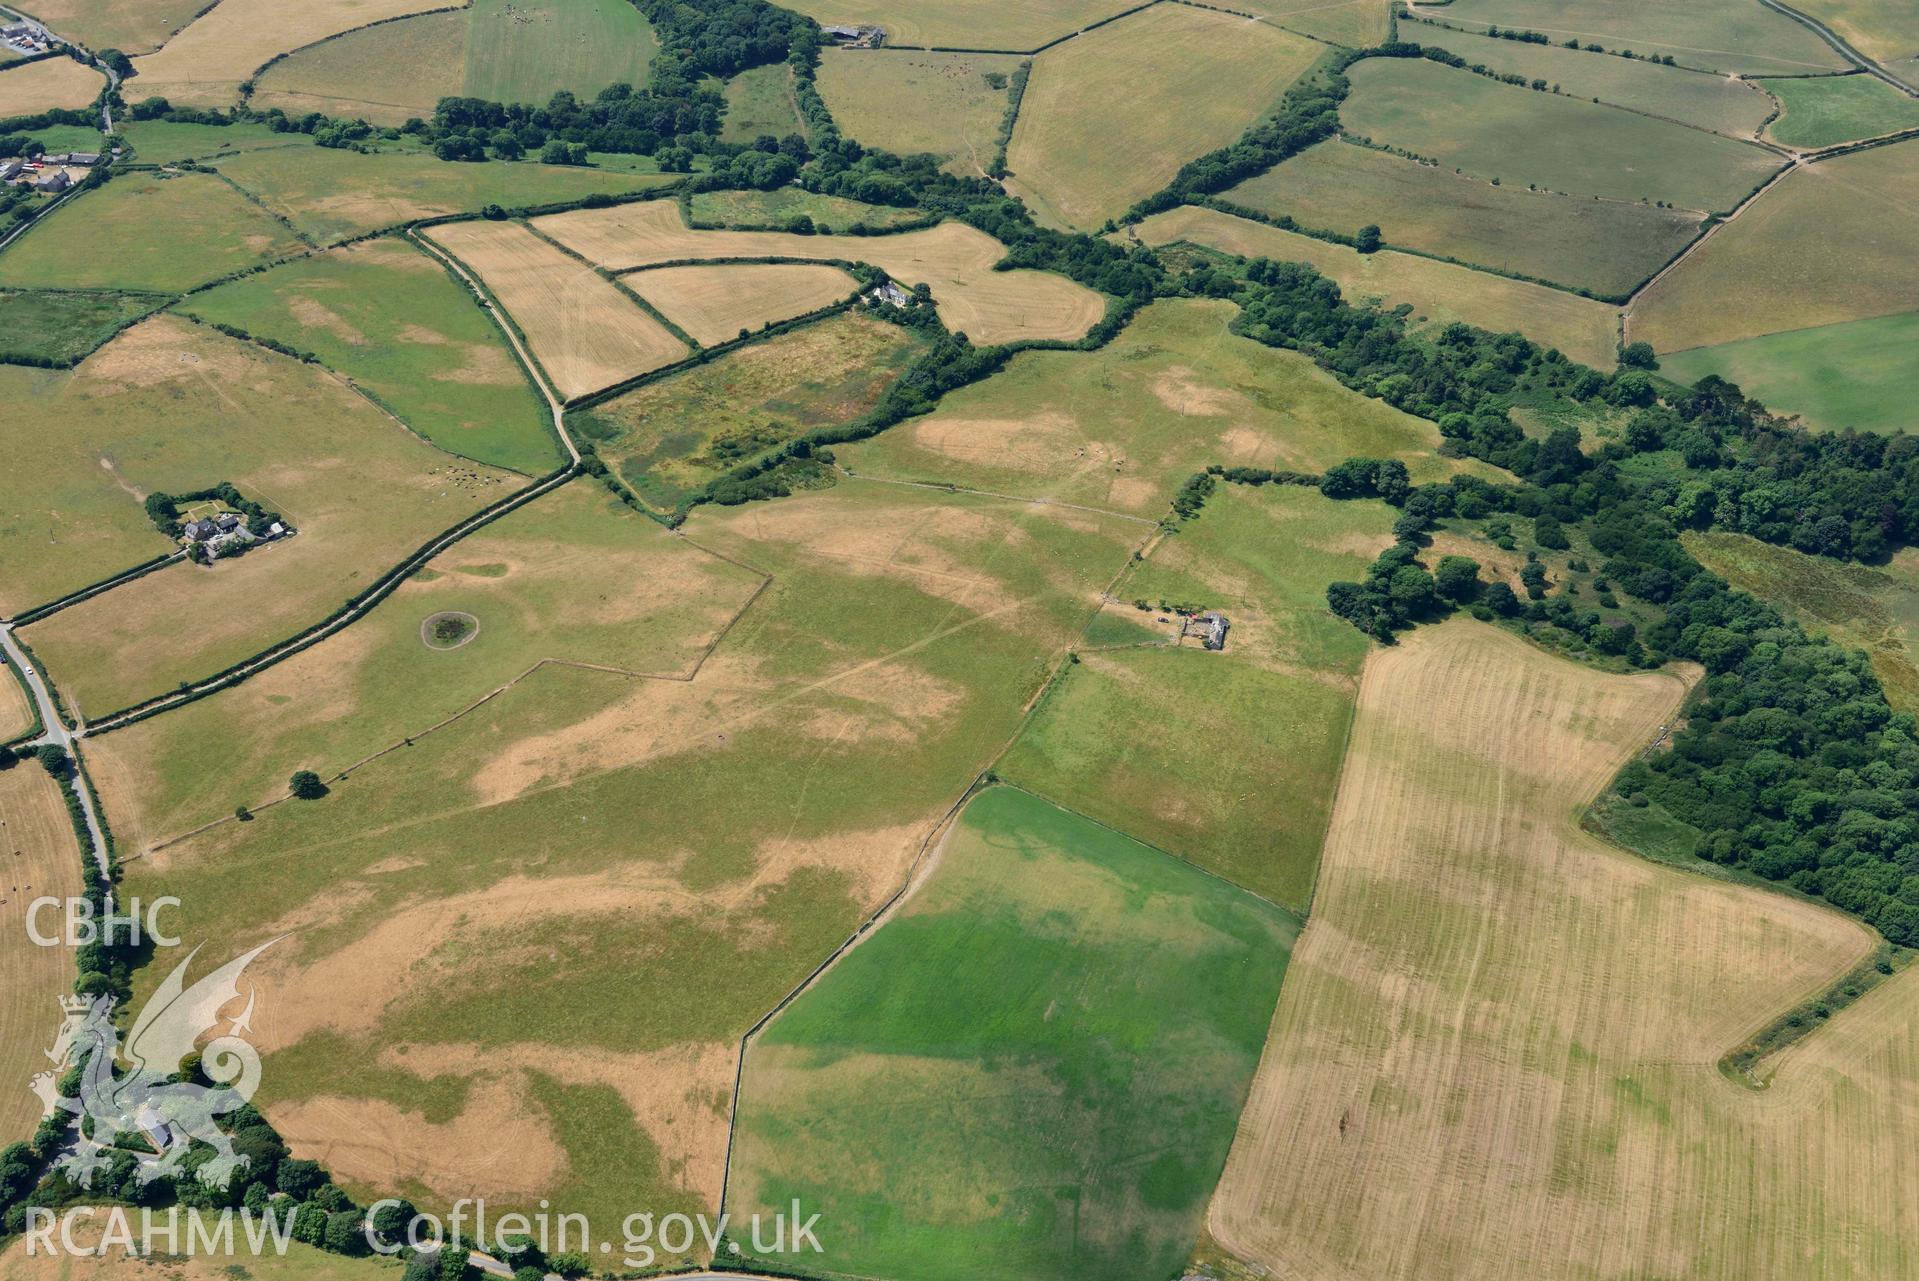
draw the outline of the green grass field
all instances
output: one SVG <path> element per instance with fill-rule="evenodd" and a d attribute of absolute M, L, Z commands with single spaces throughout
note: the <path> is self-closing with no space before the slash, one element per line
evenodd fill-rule
<path fill-rule="evenodd" d="M 1687 534 L 1686 546 L 1701 563 L 1737 587 L 1774 603 L 1810 628 L 1826 632 L 1842 645 L 1867 652 L 1895 710 L 1919 712 L 1919 580 L 1919 557 L 1903 551 L 1884 569 L 1845 563 L 1768 544 L 1737 533 Z"/>
<path fill-rule="evenodd" d="M 1765 94 L 1752 84 L 1711 73 L 1548 45 L 1501 39 L 1427 24 L 1407 23 L 1403 38 L 1450 51 L 1499 73 L 1543 79 L 1573 97 L 1627 107 L 1740 137 L 1753 137 L 1773 109 Z"/>
<path fill-rule="evenodd" d="M 1437 428 L 1345 389 L 1305 357 L 1269 348 L 1227 332 L 1237 309 L 1220 302 L 1164 301 L 1143 311 L 1112 343 L 1094 353 L 1032 352 L 1020 354 L 994 379 L 953 392 L 932 412 L 863 442 L 834 448 L 843 466 L 877 477 L 960 486 L 1086 504 L 1158 520 L 1181 482 L 1212 463 L 1316 470 L 1356 455 L 1403 458 L 1417 479 L 1440 479 L 1453 465 L 1435 455 Z"/>
<path fill-rule="evenodd" d="M 941 157 L 943 166 L 951 172 L 976 176 L 984 173 L 995 157 L 998 133 L 1010 99 L 1010 80 L 1024 59 L 1011 54 L 967 54 L 894 51 L 877 57 L 865 50 L 824 50 L 817 79 L 822 96 L 846 135 L 865 145 L 905 155 L 928 153 Z"/>
<path fill-rule="evenodd" d="M 1579 99 L 1511 85 L 1421 59 L 1368 59 L 1350 70 L 1353 91 L 1340 110 L 1345 128 L 1380 145 L 1393 145 L 1479 177 L 1517 187 L 1536 186 L 1568 195 L 1650 203 L 1661 201 L 1704 212 L 1728 212 L 1783 165 L 1778 156 L 1760 147 Z"/>
<path fill-rule="evenodd" d="M 20 412 L 8 416 L 7 455 L 21 461 L 0 482 L 10 523 L 0 538 L 0 593 L 11 606 L 37 604 L 172 549 L 141 507 L 146 493 L 195 491 L 225 481 L 288 518 L 298 535 L 208 568 L 180 563 L 48 617 L 25 633 L 73 706 L 96 716 L 220 670 L 324 617 L 425 541 L 511 490 L 520 479 L 434 450 L 324 371 L 231 339 L 179 317 L 162 315 L 127 330 L 72 372 L 13 400 Z"/>
<path fill-rule="evenodd" d="M 1780 74 L 1845 69 L 1849 64 L 1808 28 L 1748 0 L 1695 0 L 1681 5 L 1662 0 L 1456 0 L 1438 11 L 1443 21 L 1476 30 L 1493 25 L 1541 31 L 1558 43 L 1572 37 L 1604 48 L 1673 57 L 1678 64 L 1737 74 Z"/>
<path fill-rule="evenodd" d="M 772 447 L 818 427 L 847 423 L 866 413 L 923 347 L 907 330 L 853 313 L 832 317 L 642 387 L 592 409 L 573 413 L 568 426 L 597 444 L 602 455 L 633 491 L 655 511 L 674 511 L 701 486 Z"/>
<path fill-rule="evenodd" d="M 303 921 L 269 967 L 276 1008 L 260 1105 L 295 1143 L 326 1151 L 333 1174 L 354 1191 L 419 1184 L 423 1205 L 483 1194 L 502 1209 L 568 1188 L 568 1205 L 616 1225 L 633 1206 L 711 1208 L 718 1197 L 737 1038 L 902 884 L 914 850 L 1004 743 L 1140 534 L 1130 523 L 962 495 L 925 495 L 852 481 L 776 503 L 695 512 L 682 536 L 771 576 L 771 583 L 692 680 L 641 680 L 607 671 L 549 666 L 451 726 L 360 768 L 319 802 L 287 802 L 134 861 L 127 893 L 180 893 L 193 937 L 256 938 Z M 275 740 L 261 728 L 383 714 L 369 703 L 421 697 L 387 683 L 417 679 L 418 664 L 479 660 L 494 627 L 511 646 L 524 628 L 569 629 L 608 610 L 663 615 L 644 632 L 683 653 L 710 633 L 674 621 L 739 599 L 739 577 L 719 570 L 724 589 L 635 566 L 638 602 L 613 582 L 587 593 L 603 554 L 560 546 L 577 567 L 530 600 L 523 620 L 509 602 L 541 569 L 494 555 L 425 585 L 393 625 L 396 644 L 429 606 L 464 598 L 482 624 L 475 640 L 454 652 L 419 651 L 377 687 L 312 678 L 226 694 L 222 735 L 249 744 Z M 126 850 L 171 832 L 145 815 L 176 809 L 175 784 L 121 766 L 110 734 L 91 743 L 89 757 Z M 373 671 L 361 650 L 381 633 L 368 621 L 315 648 L 317 671 Z M 215 818 L 258 796 L 195 779 Z M 621 527 L 665 557 L 687 545 L 635 518 Z M 276 767 L 297 754 L 304 730 L 271 749 Z M 331 772 L 346 764 L 315 743 L 308 764 Z M 610 1111 L 633 1141 L 605 1142 Z M 617 624 L 604 641 L 630 645 Z"/>
<path fill-rule="evenodd" d="M 305 135 L 276 132 L 265 125 L 241 124 L 222 126 L 158 120 L 116 122 L 120 137 L 133 149 L 138 164 L 161 165 L 271 147 L 310 146 L 310 141 Z"/>
<path fill-rule="evenodd" d="M 1616 361 L 1617 308 L 1563 291 L 1388 249 L 1365 255 L 1350 248 L 1208 208 L 1186 206 L 1147 218 L 1137 228 L 1138 237 L 1148 245 L 1182 241 L 1233 255 L 1305 262 L 1338 283 L 1348 300 L 1371 300 L 1388 309 L 1409 305 L 1414 326 L 1433 331 L 1457 320 L 1496 332 L 1517 331 L 1576 360 L 1604 369 Z"/>
<path fill-rule="evenodd" d="M 97 152 L 103 150 L 103 135 L 93 127 L 81 125 L 48 125 L 26 132 L 28 136 L 40 141 L 47 151 L 57 153 L 77 150 Z"/>
<path fill-rule="evenodd" d="M 1817 148 L 1919 127 L 1919 103 L 1875 77 L 1863 74 L 1834 77 L 1777 79 L 1759 82 L 1781 102 L 1784 112 L 1769 126 L 1768 136 L 1785 145 L 1803 148 Z"/>
<path fill-rule="evenodd" d="M 1096 650 L 1100 638 L 1089 631 L 1080 663 L 1068 669 L 997 769 L 1002 777 L 1161 848 L 1299 912 L 1307 910 L 1346 738 L 1366 639 L 1326 613 L 1325 585 L 1362 576 L 1370 550 L 1388 539 L 1392 513 L 1380 503 L 1335 503 L 1303 488 L 1222 486 L 1198 517 L 1131 571 L 1112 592 L 1122 603 L 1099 616 L 1109 637 L 1123 624 L 1150 627 L 1160 643 L 1119 640 L 1126 648 Z M 1224 652 L 1166 647 L 1160 601 L 1220 610 L 1233 621 Z M 1133 600 L 1144 599 L 1155 608 L 1137 612 Z"/>
<path fill-rule="evenodd" d="M 22 360 L 72 362 L 82 358 L 122 328 L 159 307 L 166 300 L 157 296 L 96 292 L 21 291 L 0 288 L 0 363 Z"/>
<path fill-rule="evenodd" d="M 802 214 L 812 219 L 816 230 L 844 231 L 856 225 L 879 229 L 925 220 L 926 215 L 917 209 L 890 208 L 855 200 L 805 191 L 797 187 L 785 187 L 769 192 L 753 190 L 700 192 L 691 197 L 691 211 L 694 223 L 739 228 L 783 227 Z"/>
<path fill-rule="evenodd" d="M 1660 352 L 1715 345 L 1749 337 L 1912 311 L 1919 306 L 1919 282 L 1913 267 L 1919 255 L 1919 221 L 1909 215 L 1919 204 L 1919 145 L 1897 144 L 1869 149 L 1798 169 L 1736 220 L 1720 230 L 1639 298 L 1628 319 L 1629 338 L 1647 340 Z"/>
<path fill-rule="evenodd" d="M 778 138 L 797 133 L 804 136 L 806 131 L 793 95 L 791 71 L 782 63 L 749 69 L 734 76 L 724 86 L 727 109 L 722 128 L 722 141 L 748 145 L 763 135 Z"/>
<path fill-rule="evenodd" d="M 1048 50 L 1036 58 L 1008 153 L 1011 185 L 1044 222 L 1090 230 L 1161 188 L 1187 160 L 1233 141 L 1277 103 L 1284 90 L 1321 57 L 1325 47 L 1272 26 L 1223 12 L 1161 4 Z"/>
<path fill-rule="evenodd" d="M 868 1276 L 1152 1279 L 1176 1275 L 1200 1233 L 1205 1206 L 1224 1162 L 1299 923 L 1294 919 L 1127 837 L 1004 787 L 975 797 L 948 838 L 935 872 L 904 908 L 775 1020 L 747 1055 L 730 1210 L 739 1219 L 798 1199 L 821 1214 L 825 1255 L 784 1255 L 774 1261 L 826 1274 Z"/>
<path fill-rule="evenodd" d="M 0 285 L 33 288 L 99 288 L 175 293 L 304 248 L 290 230 L 214 176 L 196 173 L 167 177 L 145 172 L 124 174 L 103 187 L 74 197 L 0 254 Z"/>
<path fill-rule="evenodd" d="M 470 292 L 447 275 L 440 265 L 403 241 L 382 238 L 300 260 L 193 297 L 183 307 L 189 314 L 318 355 L 326 365 L 372 392 L 412 429 L 454 454 L 533 475 L 552 470 L 562 459 L 544 408 L 493 321 L 479 308 Z"/>
<path fill-rule="evenodd" d="M 505 102 L 543 104 L 558 90 L 569 90 L 585 98 L 614 83 L 644 86 L 647 68 L 659 45 L 649 23 L 628 0 L 473 0 L 466 48 L 464 90 L 467 95 Z"/>
<path fill-rule="evenodd" d="M 1919 314 L 1908 313 L 1785 332 L 1673 353 L 1661 358 L 1662 373 L 1688 384 L 1711 373 L 1731 380 L 1778 412 L 1797 413 L 1816 428 L 1907 433 L 1919 430 L 1919 372 L 1911 357 L 1919 338 Z"/>
<path fill-rule="evenodd" d="M 218 162 L 219 172 L 319 242 L 331 242 L 398 225 L 418 218 L 477 211 L 490 202 L 509 207 L 577 200 L 594 193 L 625 193 L 677 180 L 675 175 L 607 171 L 523 162 L 446 163 L 429 154 L 381 153 L 366 155 L 343 150 L 308 147 L 257 151 Z"/>
<path fill-rule="evenodd" d="M 1225 200 L 1273 217 L 1292 217 L 1302 227 L 1351 235 L 1367 224 L 1380 225 L 1386 244 L 1592 291 L 1603 296 L 1624 295 L 1653 274 L 1698 234 L 1697 216 L 1638 204 L 1537 193 L 1454 174 L 1449 167 L 1425 165 L 1334 139 L 1321 144 L 1225 193 Z"/>

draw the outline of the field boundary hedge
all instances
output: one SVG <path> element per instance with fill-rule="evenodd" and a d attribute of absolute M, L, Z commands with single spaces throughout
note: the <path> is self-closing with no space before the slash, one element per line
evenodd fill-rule
<path fill-rule="evenodd" d="M 187 557 L 185 550 L 176 550 L 155 557 L 105 579 L 99 580 L 64 596 L 22 612 L 8 621 L 13 627 L 26 627 L 62 610 L 81 603 L 114 588 L 136 580 Z"/>
<path fill-rule="evenodd" d="M 89 737 L 118 730 L 231 687 L 321 641 L 380 602 L 429 560 L 473 533 L 573 479 L 581 470 L 571 463 L 498 500 L 433 538 L 325 617 L 297 633 L 192 684 L 190 688 L 153 697 L 101 717 L 83 732 Z"/>

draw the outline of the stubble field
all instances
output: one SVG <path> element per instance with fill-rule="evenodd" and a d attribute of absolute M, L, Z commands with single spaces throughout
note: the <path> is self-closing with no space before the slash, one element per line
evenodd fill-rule
<path fill-rule="evenodd" d="M 1911 1025 L 1842 1014 L 1781 1061 L 1763 1095 L 1722 1076 L 1716 1062 L 1754 1030 L 1844 974 L 1870 951 L 1872 935 L 1848 917 L 1781 895 L 1692 876 L 1627 856 L 1578 830 L 1572 813 L 1677 710 L 1686 686 L 1670 672 L 1617 677 L 1577 667 L 1485 626 L 1464 621 L 1426 630 L 1370 659 L 1312 921 L 1304 932 L 1210 1223 L 1217 1241 L 1285 1277 L 1380 1278 L 1653 1276 L 1863 1278 L 1910 1271 L 1916 1212 L 1886 1189 L 1913 1175 L 1910 1134 L 1919 1120 L 1909 1091 L 1886 1082 L 1913 1054 Z M 1903 980 L 1875 1000 L 1899 1002 Z"/>
<path fill-rule="evenodd" d="M 569 399 L 670 364 L 690 354 L 685 345 L 616 286 L 545 239 L 517 223 L 473 222 L 436 226 L 424 234 L 473 269 L 517 324 L 562 398 Z"/>
<path fill-rule="evenodd" d="M 52 1044 L 63 1018 L 56 999 L 69 994 L 77 974 L 73 951 L 65 946 L 41 947 L 28 934 L 28 905 L 42 896 L 64 899 L 82 892 L 81 852 L 62 797 L 54 780 L 35 763 L 26 760 L 0 773 L 0 1079 L 11 1087 L 0 1093 L 0 1146 L 30 1138 L 41 1117 L 41 1102 L 26 1089 L 31 1079 L 51 1066 L 41 1052 Z M 34 925 L 44 933 L 60 931 L 59 913 L 42 911 Z M 15 685 L 11 673 L 0 673 L 0 681 Z"/>
<path fill-rule="evenodd" d="M 20 66 L 0 69 L 0 117 L 28 116 L 56 109 L 79 109 L 91 104 L 105 85 L 105 77 L 98 71 L 66 57 L 52 57 Z"/>
<path fill-rule="evenodd" d="M 730 342 L 766 325 L 809 313 L 850 298 L 857 288 L 857 281 L 838 268 L 824 265 L 786 264 L 723 264 L 661 268 L 627 276 L 625 283 L 704 347 Z"/>
<path fill-rule="evenodd" d="M 598 264 L 616 272 L 686 260 L 771 257 L 869 262 L 907 285 L 928 284 L 948 329 L 966 333 L 978 345 L 1041 339 L 1072 341 L 1083 337 L 1104 314 L 1105 300 L 1096 292 L 1053 273 L 1029 270 L 993 271 L 1006 252 L 1000 242 L 970 226 L 950 221 L 928 229 L 873 236 L 809 236 L 778 232 L 698 231 L 687 228 L 675 202 L 650 201 L 601 209 L 585 209 L 538 218 L 533 224 L 539 231 Z"/>

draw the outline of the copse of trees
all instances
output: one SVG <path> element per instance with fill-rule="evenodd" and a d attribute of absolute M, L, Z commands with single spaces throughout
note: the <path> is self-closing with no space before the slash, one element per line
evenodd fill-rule
<path fill-rule="evenodd" d="M 1854 433 L 1812 436 L 1774 418 L 1732 384 L 1710 377 L 1658 404 L 1643 373 L 1597 374 L 1520 338 L 1451 325 L 1433 342 L 1408 334 L 1396 316 L 1347 306 L 1335 285 L 1305 267 L 1259 261 L 1245 270 L 1239 330 L 1259 341 L 1304 351 L 1350 386 L 1436 421 L 1454 452 L 1473 454 L 1517 473 L 1523 483 L 1503 487 L 1465 476 L 1408 492 L 1402 510 L 1428 520 L 1529 514 L 1542 545 L 1577 523 L 1599 557 L 1601 581 L 1664 615 L 1644 628 L 1552 595 L 1536 559 L 1521 571 L 1530 602 L 1496 582 L 1482 593 L 1489 614 L 1560 626 L 1600 652 L 1646 667 L 1682 658 L 1704 665 L 1709 677 L 1671 751 L 1628 766 L 1616 784 L 1623 794 L 1652 801 L 1700 832 L 1703 856 L 1796 886 L 1866 918 L 1896 944 L 1919 944 L 1919 828 L 1906 817 L 1919 808 L 1919 721 L 1892 711 L 1867 659 L 1814 635 L 1703 569 L 1679 541 L 1682 528 L 1724 527 L 1812 552 L 1871 558 L 1905 542 L 1919 523 L 1919 442 Z M 1335 583 L 1327 590 L 1330 609 L 1381 640 L 1444 611 L 1453 597 L 1418 561 L 1417 545 L 1403 534 L 1358 583 Z M 1512 393 L 1524 391 L 1593 404 L 1638 404 L 1621 441 L 1588 457 L 1574 428 L 1559 428 L 1542 441 L 1524 439 L 1505 414 Z M 1680 464 L 1647 480 L 1618 466 L 1625 457 L 1672 450 Z"/>

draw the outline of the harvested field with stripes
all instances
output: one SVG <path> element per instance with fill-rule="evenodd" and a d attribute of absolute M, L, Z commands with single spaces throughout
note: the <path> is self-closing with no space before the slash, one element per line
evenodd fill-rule
<path fill-rule="evenodd" d="M 858 283 L 838 267 L 800 264 L 736 264 L 661 268 L 627 277 L 626 284 L 704 347 L 736 339 L 767 324 L 811 312 L 850 297 Z"/>
<path fill-rule="evenodd" d="M 584 264 L 518 223 L 472 222 L 437 226 L 424 233 L 475 270 L 514 320 L 562 396 L 570 399 L 672 363 L 689 354 L 689 349 L 615 286 Z"/>
<path fill-rule="evenodd" d="M 1867 956 L 1875 936 L 1849 917 L 1784 895 L 1705 879 L 1636 859 L 1579 830 L 1574 814 L 1679 708 L 1686 684 L 1670 671 L 1619 677 L 1570 664 L 1487 626 L 1458 621 L 1425 630 L 1369 659 L 1312 919 L 1301 939 L 1210 1223 L 1218 1242 L 1283 1277 L 1358 1279 L 1655 1277 L 1856 1279 L 1911 1275 L 1919 1257 L 1919 1206 L 1895 1189 L 1912 1186 L 1919 1105 L 1910 1088 L 1916 1049 L 1911 976 L 1899 978 L 1767 1066 L 1773 1085 L 1759 1093 L 1721 1074 L 1717 1061 L 1762 1026 L 1823 989 Z"/>
<path fill-rule="evenodd" d="M 957 221 L 922 230 L 875 236 L 808 236 L 780 232 L 698 231 L 687 228 L 675 202 L 649 201 L 601 209 L 584 209 L 535 219 L 532 226 L 590 260 L 615 272 L 693 260 L 783 257 L 817 260 L 863 261 L 879 267 L 906 285 L 928 284 L 948 329 L 965 332 L 978 345 L 1038 339 L 1073 341 L 1084 336 L 1104 314 L 1105 300 L 1096 292 L 1055 274 L 1031 270 L 993 271 L 1006 252 L 1000 241 Z"/>
<path fill-rule="evenodd" d="M 35 898 L 76 896 L 82 889 L 82 854 L 57 784 L 39 765 L 24 762 L 0 772 L 0 1078 L 12 1087 L 0 1092 L 0 1146 L 30 1137 L 41 1113 L 39 1101 L 25 1088 L 32 1077 L 50 1066 L 40 1051 L 52 1043 L 63 1016 L 56 999 L 69 993 L 77 973 L 71 949 L 36 945 L 28 935 L 27 908 Z M 58 913 L 42 912 L 35 926 L 43 932 L 58 930 Z M 14 684 L 12 675 L 0 672 L 0 680 Z"/>

